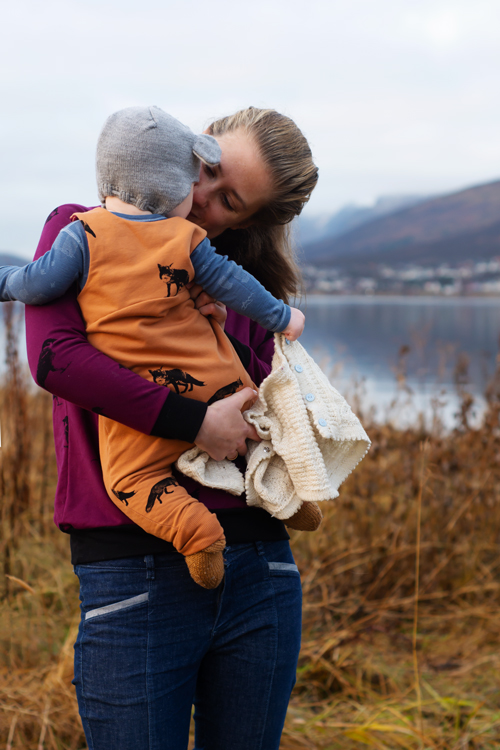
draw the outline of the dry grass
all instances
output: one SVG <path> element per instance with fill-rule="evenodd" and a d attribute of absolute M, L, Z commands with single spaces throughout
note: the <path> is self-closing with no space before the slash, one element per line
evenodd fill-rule
<path fill-rule="evenodd" d="M 297 680 L 282 741 L 282 750 L 378 748 L 486 749 L 500 746 L 500 687 L 497 676 L 500 665 L 499 560 L 500 524 L 500 401 L 497 377 L 488 390 L 489 407 L 480 430 L 469 427 L 471 404 L 462 381 L 461 427 L 447 434 L 436 423 L 431 434 L 422 428 L 403 431 L 387 425 L 371 425 L 372 450 L 344 486 L 340 500 L 326 508 L 324 526 L 313 535 L 295 533 L 293 545 L 304 583 L 304 615 L 303 644 Z M 67 538 L 53 527 L 50 504 L 55 484 L 55 466 L 50 444 L 50 401 L 44 393 L 32 394 L 16 361 L 15 348 L 10 351 L 9 379 L 1 392 L 2 441 L 0 472 L 2 507 L 0 630 L 0 747 L 15 750 L 79 750 L 85 747 L 72 686 L 72 647 L 78 615 L 77 584 L 70 567 Z"/>
<path fill-rule="evenodd" d="M 500 461 L 499 396 L 497 372 L 487 389 L 488 409 L 480 429 L 469 428 L 472 402 L 461 377 L 456 381 L 461 396 L 460 427 L 448 434 L 436 427 L 431 434 L 422 429 L 400 431 L 388 425 L 371 425 L 372 450 L 345 484 L 339 501 L 327 508 L 324 525 L 316 534 L 296 536 L 294 549 L 304 581 L 304 637 L 298 677 L 282 748 L 450 748 L 497 748 L 500 743 L 500 686 L 498 682 L 500 623 L 499 601 L 500 583 Z"/>

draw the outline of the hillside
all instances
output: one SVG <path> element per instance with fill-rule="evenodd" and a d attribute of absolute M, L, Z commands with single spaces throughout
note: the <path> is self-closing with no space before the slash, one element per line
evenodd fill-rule
<path fill-rule="evenodd" d="M 325 266 L 332 265 L 354 265 L 380 263 L 398 264 L 405 263 L 418 263 L 435 264 L 482 258 L 486 259 L 500 255 L 500 180 L 439 197 L 427 200 L 366 223 L 336 238 L 326 238 L 303 247 L 302 262 Z"/>
<path fill-rule="evenodd" d="M 429 196 L 406 194 L 380 196 L 373 205 L 367 206 L 352 204 L 345 205 L 339 210 L 333 213 L 316 216 L 301 215 L 297 218 L 295 227 L 297 239 L 302 246 L 308 245 L 314 242 L 340 236 L 362 225 L 379 218 L 428 199 Z"/>

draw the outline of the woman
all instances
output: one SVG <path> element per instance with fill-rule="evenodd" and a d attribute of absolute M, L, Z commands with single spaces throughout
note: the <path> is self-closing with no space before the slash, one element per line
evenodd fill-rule
<path fill-rule="evenodd" d="M 186 750 L 192 701 L 195 705 L 196 747 L 203 750 L 277 749 L 294 680 L 300 640 L 300 579 L 288 545 L 288 535 L 282 523 L 236 498 L 178 477 L 187 490 L 216 513 L 227 537 L 225 581 L 214 591 L 200 589 L 191 581 L 182 557 L 166 542 L 146 534 L 128 520 L 106 495 L 99 467 L 96 414 L 102 413 L 143 433 L 195 442 L 216 459 L 246 453 L 245 438 L 257 436 L 241 417 L 241 409 L 251 393 L 249 388 L 208 407 L 144 380 L 117 365 L 88 344 L 74 292 L 47 306 L 27 309 L 28 353 L 35 380 L 54 394 L 54 428 L 59 475 L 55 514 L 56 523 L 70 534 L 72 559 L 80 580 L 82 617 L 75 653 L 75 680 L 80 712 L 90 750 Z M 292 121 L 273 111 L 249 109 L 215 122 L 208 131 L 221 143 L 222 161 L 216 169 L 204 168 L 196 185 L 191 220 L 203 227 L 218 249 L 242 264 L 279 298 L 296 292 L 298 275 L 289 251 L 285 224 L 301 211 L 318 178 L 307 143 Z M 272 338 L 256 324 L 229 311 L 225 327 L 254 382 L 259 383 L 270 369 Z M 44 253 L 75 210 L 86 210 L 80 206 L 62 206 L 50 214 L 36 255 Z M 192 290 L 198 307 L 206 314 L 224 315 L 215 302 Z"/>

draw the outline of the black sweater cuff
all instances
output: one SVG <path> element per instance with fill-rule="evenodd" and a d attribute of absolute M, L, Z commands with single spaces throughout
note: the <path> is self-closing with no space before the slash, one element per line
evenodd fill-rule
<path fill-rule="evenodd" d="M 170 391 L 151 431 L 152 436 L 194 443 L 203 421 L 208 407 L 206 403 L 187 398 Z"/>

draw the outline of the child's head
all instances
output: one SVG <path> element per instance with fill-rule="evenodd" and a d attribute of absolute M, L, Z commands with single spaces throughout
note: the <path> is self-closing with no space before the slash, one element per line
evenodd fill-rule
<path fill-rule="evenodd" d="M 217 141 L 209 135 L 195 135 L 191 130 L 159 108 L 153 107 L 131 107 L 116 112 L 107 119 L 98 140 L 96 159 L 96 166 L 99 197 L 103 204 L 106 197 L 113 196 L 142 210 L 169 215 L 191 195 L 193 183 L 198 179 L 201 161 L 212 166 L 219 164 L 221 151 Z M 184 215 L 184 205 L 180 213 L 175 210 L 175 215 Z"/>

